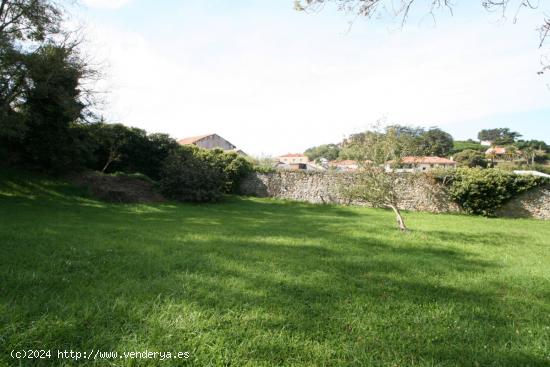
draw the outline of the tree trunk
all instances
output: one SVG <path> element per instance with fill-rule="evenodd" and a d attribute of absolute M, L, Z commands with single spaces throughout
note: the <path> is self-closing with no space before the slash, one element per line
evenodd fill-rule
<path fill-rule="evenodd" d="M 108 167 L 113 161 L 110 157 L 109 158 L 106 163 L 102 170 L 101 171 L 102 173 L 106 173 L 105 172 Z"/>
<path fill-rule="evenodd" d="M 396 216 L 397 224 L 399 228 L 400 231 L 406 231 L 408 230 L 405 224 L 404 220 L 398 207 L 391 205 L 390 207 L 394 212 Z"/>

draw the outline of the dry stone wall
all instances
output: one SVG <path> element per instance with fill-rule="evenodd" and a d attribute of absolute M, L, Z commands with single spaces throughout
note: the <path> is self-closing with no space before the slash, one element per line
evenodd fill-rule
<path fill-rule="evenodd" d="M 348 204 L 347 200 L 341 193 L 341 187 L 348 183 L 352 184 L 357 173 L 284 171 L 262 174 L 257 172 L 249 176 L 241 183 L 240 192 L 244 195 L 260 197 L 269 197 L 314 203 Z M 405 210 L 426 211 L 438 213 L 447 212 L 459 212 L 460 208 L 448 196 L 444 188 L 426 175 L 417 175 L 414 180 L 403 180 L 400 186 L 403 199 L 399 206 Z M 350 204 L 363 205 L 370 205 L 365 202 L 354 202 Z"/>
<path fill-rule="evenodd" d="M 497 216 L 521 218 L 532 218 L 550 220 L 550 186 L 545 186 L 543 187 L 539 187 L 522 194 L 516 198 L 510 201 L 496 211 Z"/>
<path fill-rule="evenodd" d="M 284 171 L 270 173 L 253 173 L 243 180 L 240 187 L 240 193 L 243 195 L 261 197 L 269 197 L 313 203 L 348 204 L 347 200 L 341 193 L 341 188 L 346 182 L 353 183 L 356 173 Z M 445 187 L 425 174 L 417 174 L 414 180 L 404 179 L 401 183 L 400 188 L 403 200 L 400 204 L 401 208 L 414 211 L 424 211 L 436 213 L 457 213 L 463 210 L 450 198 Z M 541 219 L 550 219 L 550 187 L 542 187 L 530 191 L 510 201 L 497 212 L 498 216 L 515 217 L 529 217 Z M 353 202 L 352 204 L 369 206 L 367 202 Z"/>

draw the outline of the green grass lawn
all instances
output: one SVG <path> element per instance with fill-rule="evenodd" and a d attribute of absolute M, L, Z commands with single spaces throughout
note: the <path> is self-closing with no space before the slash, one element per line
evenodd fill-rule
<path fill-rule="evenodd" d="M 24 365 L 167 366 L 193 365 L 206 366 L 550 366 L 550 223 L 532 220 L 512 220 L 405 212 L 412 233 L 402 234 L 395 230 L 393 214 L 382 210 L 310 205 L 263 199 L 231 198 L 221 204 L 197 205 L 175 204 L 143 205 L 110 205 L 87 199 L 82 191 L 58 181 L 3 172 L 0 181 L 0 366 Z M 13 360 L 10 351 L 26 349 L 128 351 L 189 351 L 189 360 L 59 360 L 56 355 L 49 360 Z"/>

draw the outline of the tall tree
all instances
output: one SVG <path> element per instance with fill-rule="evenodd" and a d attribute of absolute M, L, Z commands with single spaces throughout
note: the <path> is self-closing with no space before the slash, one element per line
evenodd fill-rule
<path fill-rule="evenodd" d="M 62 29 L 61 25 L 64 19 L 64 14 L 60 3 L 55 0 L 0 0 L 0 154 L 15 156 L 14 160 L 18 160 L 47 169 L 66 169 L 79 161 L 79 131 L 70 130 L 76 122 L 89 116 L 88 104 L 90 100 L 83 82 L 95 73 L 88 66 L 79 51 L 80 42 L 76 39 L 75 34 Z"/>
<path fill-rule="evenodd" d="M 27 130 L 23 139 L 23 150 L 26 161 L 32 164 L 46 169 L 57 170 L 65 170 L 79 164 L 79 143 L 72 134 L 71 125 L 80 118 L 85 106 L 80 100 L 80 91 L 79 86 L 83 71 L 82 67 L 70 48 L 64 46 L 46 45 L 27 57 L 27 86 L 23 93 L 24 102 L 20 108 L 24 116 Z"/>
<path fill-rule="evenodd" d="M 0 0 L 0 117 L 5 117 L 12 113 L 23 92 L 27 70 L 25 62 L 25 56 L 38 49 L 40 45 L 60 34 L 60 26 L 62 18 L 62 11 L 58 4 L 47 0 Z"/>
<path fill-rule="evenodd" d="M 448 156 L 453 149 L 454 143 L 453 137 L 448 133 L 438 128 L 432 128 L 422 134 L 420 141 L 420 149 L 425 156 Z"/>
<path fill-rule="evenodd" d="M 522 136 L 520 133 L 511 131 L 509 128 L 497 128 L 493 129 L 485 129 L 481 130 L 478 134 L 478 139 L 482 141 L 490 141 L 496 145 L 506 145 L 513 144 L 516 140 L 518 138 Z"/>
<path fill-rule="evenodd" d="M 543 141 L 537 140 L 521 140 L 515 143 L 520 150 L 524 159 L 525 159 L 527 163 L 533 165 L 536 163 L 543 163 L 547 160 L 550 150 L 550 146 Z"/>

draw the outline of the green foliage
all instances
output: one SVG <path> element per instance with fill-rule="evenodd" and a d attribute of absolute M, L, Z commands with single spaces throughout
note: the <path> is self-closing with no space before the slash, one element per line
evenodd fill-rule
<path fill-rule="evenodd" d="M 252 165 L 247 159 L 233 152 L 225 152 L 221 150 L 208 150 L 185 146 L 173 151 L 164 162 L 162 166 L 160 185 L 161 190 L 166 197 L 181 201 L 201 202 L 218 201 L 227 193 L 236 192 L 241 179 L 253 170 Z"/>
<path fill-rule="evenodd" d="M 0 11 L 0 158 L 5 162 L 21 164 L 48 171 L 59 172 L 81 169 L 86 161 L 87 148 L 81 140 L 81 131 L 73 129 L 75 123 L 89 115 L 88 105 L 89 101 L 87 92 L 81 81 L 93 74 L 79 52 L 79 44 L 68 34 L 62 30 L 63 14 L 60 4 L 56 1 L 44 0 L 19 0 L 17 1 L 1 1 Z"/>
<path fill-rule="evenodd" d="M 464 166 L 472 168 L 476 167 L 485 168 L 488 166 L 488 162 L 484 154 L 478 151 L 470 149 L 465 149 L 459 153 L 454 156 L 454 159 L 460 166 Z"/>
<path fill-rule="evenodd" d="M 469 139 L 471 140 L 461 141 L 454 141 L 453 146 L 453 150 L 452 148 L 451 154 L 457 154 L 465 150 L 472 150 L 482 152 L 486 151 L 487 147 L 482 146 L 479 142 Z"/>
<path fill-rule="evenodd" d="M 266 199 L 233 198 L 215 206 L 172 203 L 145 205 L 108 204 L 88 199 L 61 182 L 47 178 L 7 177 L 0 172 L 0 331 L 0 366 L 105 366 L 324 366 L 347 367 L 378 366 L 547 366 L 550 331 L 548 287 L 550 225 L 544 221 L 496 219 L 412 212 L 407 215 L 414 230 L 404 237 L 391 228 L 391 213 L 376 209 L 307 204 Z M 148 348 L 160 351 L 191 351 L 190 360 L 73 360 L 17 361 L 9 357 L 12 350 L 43 348 L 85 350 L 141 351 Z"/>
<path fill-rule="evenodd" d="M 162 163 L 172 151 L 179 148 L 177 142 L 165 134 L 147 134 L 145 130 L 117 124 L 96 123 L 81 127 L 88 133 L 89 144 L 93 147 L 92 157 L 87 166 L 92 169 L 108 173 L 113 172 L 142 173 L 156 180 L 160 179 Z"/>
<path fill-rule="evenodd" d="M 405 156 L 409 155 L 411 151 L 417 148 L 417 142 L 409 128 L 398 126 L 383 127 L 379 124 L 362 134 L 354 136 L 352 142 L 346 146 L 346 154 L 349 154 L 350 158 L 359 162 L 365 162 L 353 184 L 343 181 L 339 183 L 340 192 L 351 202 L 356 199 L 369 202 L 372 206 L 392 209 L 395 213 L 399 229 L 403 231 L 407 230 L 405 223 L 400 211 L 399 205 L 403 192 L 399 188 L 400 177 L 395 169 Z M 386 171 L 384 165 L 390 164 L 390 169 Z M 413 179 L 414 175 L 409 177 Z"/>
<path fill-rule="evenodd" d="M 532 166 L 529 166 L 529 169 L 535 170 L 543 173 L 550 174 L 550 166 L 548 165 L 536 164 Z"/>
<path fill-rule="evenodd" d="M 548 183 L 548 180 L 539 177 L 526 175 L 516 175 L 510 172 L 497 169 L 459 168 L 453 171 L 448 171 L 444 174 L 438 174 L 438 178 L 443 179 L 448 186 L 451 197 L 469 213 L 490 216 L 494 215 L 496 209 L 512 198 L 532 188 Z"/>
<path fill-rule="evenodd" d="M 421 134 L 418 145 L 419 145 L 419 155 L 426 156 L 438 156 L 443 157 L 448 156 L 451 152 L 453 148 L 453 137 L 448 133 L 438 128 L 431 128 Z"/>
<path fill-rule="evenodd" d="M 324 158 L 330 161 L 336 160 L 340 154 L 340 147 L 335 144 L 325 144 L 307 149 L 304 153 L 311 161 L 317 161 L 321 158 Z"/>
<path fill-rule="evenodd" d="M 201 149 L 196 149 L 195 154 L 198 158 L 207 162 L 214 167 L 215 167 L 225 175 L 225 181 L 224 192 L 229 193 L 236 193 L 243 178 L 253 171 L 253 165 L 248 159 L 234 152 L 228 152 L 218 149 L 211 150 Z"/>
<path fill-rule="evenodd" d="M 80 142 L 71 128 L 75 121 L 81 117 L 84 106 L 80 100 L 80 93 L 79 85 L 83 75 L 82 67 L 72 54 L 73 50 L 63 47 L 48 45 L 27 57 L 27 77 L 33 85 L 24 92 L 25 103 L 20 108 L 25 120 L 26 132 L 21 143 L 21 152 L 24 163 L 52 171 L 67 171 L 84 165 Z"/>
<path fill-rule="evenodd" d="M 179 149 L 171 152 L 163 164 L 161 172 L 160 189 L 163 194 L 168 198 L 180 201 L 197 202 L 212 202 L 221 200 L 224 194 L 227 183 L 226 175 L 220 167 L 209 160 L 204 160 L 201 153 L 198 148 L 190 147 L 182 147 Z"/>
<path fill-rule="evenodd" d="M 139 179 L 147 182 L 153 184 L 158 183 L 146 175 L 141 173 L 133 173 L 119 172 L 115 172 L 110 175 L 117 177 L 124 177 L 128 178 Z"/>
<path fill-rule="evenodd" d="M 386 128 L 393 130 L 395 134 L 397 145 L 406 148 L 406 155 L 423 156 L 447 156 L 452 152 L 453 146 L 453 139 L 451 135 L 444 131 L 438 128 L 431 128 L 427 130 L 423 128 L 398 125 L 393 125 Z M 357 149 L 365 145 L 365 142 L 371 138 L 369 136 L 372 132 L 368 131 L 352 135 L 343 142 L 343 147 L 339 157 L 346 159 L 355 159 Z"/>
<path fill-rule="evenodd" d="M 494 143 L 492 144 L 499 145 L 506 145 L 513 144 L 516 140 L 518 138 L 522 136 L 520 133 L 511 131 L 509 128 L 497 128 L 493 129 L 485 129 L 481 130 L 478 134 L 478 139 L 481 141 L 490 141 Z"/>
<path fill-rule="evenodd" d="M 261 166 L 254 166 L 253 171 L 254 169 L 254 172 L 267 174 L 268 173 L 273 173 L 277 172 L 277 169 L 273 167 Z"/>

